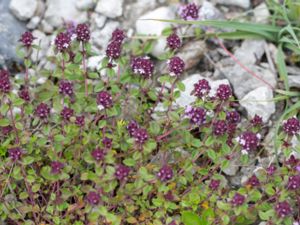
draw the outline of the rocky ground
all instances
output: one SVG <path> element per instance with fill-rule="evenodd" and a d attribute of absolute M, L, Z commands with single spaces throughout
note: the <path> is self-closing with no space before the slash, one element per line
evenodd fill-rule
<path fill-rule="evenodd" d="M 54 54 L 49 46 L 53 41 L 58 29 L 66 24 L 86 22 L 90 24 L 92 36 L 91 40 L 94 52 L 98 55 L 89 58 L 88 66 L 91 70 L 96 69 L 104 55 L 104 51 L 113 30 L 118 27 L 127 30 L 128 38 L 137 34 L 148 35 L 160 35 L 162 30 L 169 26 L 169 24 L 155 21 L 147 21 L 138 19 L 156 18 L 161 19 L 173 19 L 177 18 L 178 1 L 171 0 L 64 0 L 0 0 L 0 66 L 15 70 L 16 67 L 20 62 L 15 52 L 19 37 L 26 30 L 32 30 L 33 34 L 37 38 L 35 44 L 40 45 L 41 49 L 39 53 L 35 52 L 32 56 L 32 60 L 37 64 L 38 68 L 51 67 L 46 58 Z M 206 41 L 186 41 L 178 54 L 187 64 L 187 75 L 183 78 L 183 82 L 186 86 L 186 90 L 176 102 L 183 107 L 193 101 L 190 95 L 194 83 L 202 77 L 209 79 L 213 88 L 222 83 L 230 83 L 240 104 L 239 109 L 245 118 L 251 118 L 256 114 L 260 114 L 267 125 L 265 143 L 266 149 L 271 151 L 264 158 L 254 159 L 252 168 L 242 169 L 236 166 L 234 162 L 226 172 L 232 184 L 237 185 L 244 180 L 259 166 L 272 161 L 272 139 L 274 122 L 280 112 L 280 106 L 273 101 L 274 91 L 271 87 L 277 87 L 281 85 L 278 80 L 278 76 L 274 63 L 277 49 L 274 45 L 263 40 L 248 40 L 241 42 L 234 42 L 228 43 L 233 56 L 229 55 L 214 39 Z M 264 1 L 236 0 L 213 0 L 207 1 L 197 0 L 196 2 L 201 5 L 200 14 L 200 19 L 227 19 L 238 18 L 251 20 L 255 22 L 265 23 L 269 16 L 269 12 Z M 300 88 L 300 69 L 295 67 L 289 67 L 289 80 L 292 87 Z M 151 54 L 155 57 L 159 56 L 164 50 L 165 40 L 159 38 Z M 248 71 L 252 71 L 267 82 L 267 84 L 251 75 Z M 164 69 L 164 65 L 158 65 L 158 68 Z M 158 106 L 157 110 L 164 110 Z M 234 61 L 235 57 L 240 63 Z"/>

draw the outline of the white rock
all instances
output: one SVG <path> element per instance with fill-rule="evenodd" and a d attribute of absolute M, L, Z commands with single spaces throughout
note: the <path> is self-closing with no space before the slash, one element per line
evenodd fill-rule
<path fill-rule="evenodd" d="M 255 22 L 260 23 L 264 23 L 264 24 L 268 23 L 268 20 L 270 16 L 270 14 L 267 4 L 263 2 L 264 3 L 262 3 L 256 7 L 255 8 L 253 12 L 254 14 Z"/>
<path fill-rule="evenodd" d="M 123 0 L 108 0 L 110 1 L 104 0 L 99 0 L 96 7 L 95 11 L 104 15 L 107 17 L 111 18 L 115 18 L 121 16 L 123 13 Z"/>
<path fill-rule="evenodd" d="M 23 20 L 27 20 L 32 17 L 37 9 L 38 5 L 38 1 L 36 0 L 11 0 L 9 7 L 12 12 L 18 19 Z"/>
<path fill-rule="evenodd" d="M 237 157 L 229 161 L 230 162 L 227 168 L 226 168 L 222 170 L 225 174 L 229 176 L 233 176 L 236 175 L 239 169 L 240 165 L 240 162 L 239 158 L 241 157 Z"/>
<path fill-rule="evenodd" d="M 216 2 L 220 4 L 229 5 L 237 6 L 243 8 L 249 8 L 250 6 L 250 0 L 217 0 Z"/>
<path fill-rule="evenodd" d="M 253 118 L 256 114 L 261 116 L 264 122 L 267 122 L 272 114 L 275 112 L 275 104 L 273 100 L 273 93 L 271 89 L 266 87 L 259 87 L 252 91 L 247 94 L 244 98 L 240 100 L 240 104 L 246 109 L 250 118 Z"/>
<path fill-rule="evenodd" d="M 45 57 L 48 50 L 49 49 L 50 41 L 49 37 L 47 37 L 44 33 L 39 30 L 34 30 L 32 33 L 35 38 L 36 36 L 36 39 L 34 39 L 33 44 L 39 46 L 41 50 L 33 49 L 31 56 L 31 60 L 34 62 L 41 60 L 44 56 Z"/>
<path fill-rule="evenodd" d="M 295 87 L 300 88 L 300 75 L 296 76 L 290 75 L 289 77 L 288 75 L 288 80 L 290 88 L 291 87 Z"/>
<path fill-rule="evenodd" d="M 48 23 L 47 21 L 43 20 L 41 22 L 41 30 L 46 33 L 50 33 L 49 34 L 53 32 L 54 30 L 53 26 Z"/>
<path fill-rule="evenodd" d="M 222 71 L 225 76 L 230 82 L 233 87 L 234 92 L 236 96 L 240 99 L 241 99 L 248 93 L 259 87 L 266 87 L 270 88 L 267 84 L 250 74 L 238 65 L 235 65 L 237 66 L 227 68 L 223 68 Z M 254 65 L 247 65 L 247 67 L 263 80 L 264 80 L 274 87 L 276 86 L 277 78 L 278 77 L 269 70 L 269 69 Z M 260 64 L 263 65 L 265 64 Z"/>
<path fill-rule="evenodd" d="M 134 26 L 135 23 L 137 18 L 138 18 L 147 12 L 154 10 L 156 7 L 156 0 L 140 0 L 138 1 L 132 1 L 132 3 L 124 4 L 124 19 L 122 22 L 123 25 L 125 29 L 127 29 Z"/>
<path fill-rule="evenodd" d="M 211 3 L 207 1 L 204 1 L 201 5 L 201 7 L 199 11 L 199 18 L 202 20 L 210 20 L 223 18 L 223 16 L 221 12 Z"/>
<path fill-rule="evenodd" d="M 78 0 L 47 0 L 47 10 L 46 10 L 44 19 L 51 25 L 54 27 L 58 27 L 62 26 L 64 21 L 73 21 L 77 23 L 83 23 L 87 21 L 87 12 L 82 11 L 78 10 L 76 6 L 76 1 Z"/>
<path fill-rule="evenodd" d="M 170 24 L 168 23 L 150 20 L 144 20 L 147 19 L 166 19 L 170 20 L 175 19 L 175 12 L 169 7 L 160 7 L 140 17 L 136 22 L 136 30 L 137 34 L 146 35 L 155 35 L 159 36 L 164 29 L 170 26 Z M 164 38 L 159 38 L 153 49 L 152 54 L 153 55 L 157 57 L 163 53 L 166 45 L 166 39 Z"/>
<path fill-rule="evenodd" d="M 264 40 L 244 40 L 240 48 L 237 49 L 234 54 L 237 59 L 242 63 L 245 65 L 254 64 L 259 60 L 260 60 L 264 53 L 265 52 L 264 47 L 266 45 L 266 41 Z"/>
<path fill-rule="evenodd" d="M 106 17 L 100 14 L 96 13 L 92 13 L 91 16 L 92 26 L 97 26 L 95 27 L 100 29 L 103 28 L 104 25 L 106 21 Z M 94 30 L 94 27 L 93 28 Z"/>
<path fill-rule="evenodd" d="M 33 17 L 31 19 L 26 26 L 27 26 L 28 29 L 32 29 L 31 30 L 36 28 L 40 22 L 41 20 L 41 18 L 37 16 Z"/>
<path fill-rule="evenodd" d="M 102 56 L 94 56 L 89 58 L 87 63 L 87 67 L 91 70 L 99 70 L 101 67 L 101 62 L 104 57 L 105 56 L 100 55 Z"/>
<path fill-rule="evenodd" d="M 211 87 L 210 95 L 214 95 L 217 89 L 220 84 L 229 84 L 229 82 L 227 79 L 214 81 L 208 78 L 206 78 L 202 76 L 199 74 L 196 74 L 192 75 L 183 80 L 182 81 L 182 82 L 185 86 L 185 91 L 181 92 L 181 93 L 180 97 L 176 99 L 175 103 L 181 107 L 185 107 L 189 105 L 195 101 L 196 99 L 196 97 L 191 95 L 191 91 L 192 92 L 194 88 L 194 84 L 198 82 L 201 79 L 206 79 L 209 83 Z"/>
<path fill-rule="evenodd" d="M 80 10 L 86 10 L 92 8 L 94 4 L 94 1 L 92 0 L 77 0 L 76 3 L 76 7 Z"/>
<path fill-rule="evenodd" d="M 119 27 L 119 22 L 114 21 L 110 21 L 108 22 L 107 22 L 102 30 L 100 30 L 96 29 L 96 30 L 91 32 L 91 38 L 93 45 L 96 45 L 96 47 L 99 47 L 103 49 L 106 48 L 107 45 L 111 37 L 112 32 L 117 28 Z"/>

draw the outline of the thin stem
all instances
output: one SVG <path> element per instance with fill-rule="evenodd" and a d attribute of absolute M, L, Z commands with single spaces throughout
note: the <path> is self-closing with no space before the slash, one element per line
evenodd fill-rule
<path fill-rule="evenodd" d="M 8 98 L 9 103 L 8 101 L 9 106 L 9 110 L 12 123 L 14 131 L 15 131 L 16 137 L 16 144 L 19 144 L 20 142 L 20 141 L 17 128 L 16 129 L 15 121 L 12 109 L 12 103 Z"/>
<path fill-rule="evenodd" d="M 88 86 L 87 73 L 86 58 L 86 51 L 84 46 L 84 42 L 82 42 L 82 53 L 83 57 L 82 61 L 84 73 L 85 85 L 85 96 L 88 97 Z"/>

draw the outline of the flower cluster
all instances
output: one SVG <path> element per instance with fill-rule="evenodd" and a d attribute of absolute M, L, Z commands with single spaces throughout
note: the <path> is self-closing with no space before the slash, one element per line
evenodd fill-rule
<path fill-rule="evenodd" d="M 136 121 L 130 121 L 130 122 L 127 126 L 127 128 L 129 135 L 135 139 L 136 143 L 141 145 L 145 143 L 148 139 L 148 133 L 146 129 L 140 128 L 140 127 Z"/>
<path fill-rule="evenodd" d="M 245 131 L 245 132 L 240 135 L 240 136 L 236 138 L 237 142 L 242 146 L 243 150 L 250 151 L 256 150 L 258 147 L 260 143 L 261 134 L 256 134 L 250 131 Z"/>
<path fill-rule="evenodd" d="M 88 193 L 86 197 L 87 202 L 92 205 L 96 205 L 99 204 L 100 200 L 100 195 L 97 193 L 92 191 Z"/>
<path fill-rule="evenodd" d="M 90 39 L 90 30 L 87 24 L 78 24 L 76 28 L 76 36 L 78 41 L 84 42 L 88 42 Z"/>
<path fill-rule="evenodd" d="M 126 36 L 123 30 L 117 29 L 112 33 L 112 37 L 110 42 L 107 47 L 106 52 L 107 57 L 108 57 L 111 59 L 118 59 L 121 55 L 122 47 L 122 43 Z"/>
<path fill-rule="evenodd" d="M 60 94 L 68 96 L 72 96 L 74 92 L 73 89 L 73 84 L 69 81 L 65 80 L 61 80 L 59 83 L 59 92 Z"/>
<path fill-rule="evenodd" d="M 44 119 L 48 117 L 50 113 L 50 109 L 48 105 L 44 103 L 40 103 L 36 108 L 35 113 L 40 119 Z"/>
<path fill-rule="evenodd" d="M 174 32 L 172 34 L 167 37 L 167 46 L 172 50 L 179 49 L 181 46 L 181 40 L 179 36 Z"/>
<path fill-rule="evenodd" d="M 149 78 L 152 76 L 154 69 L 154 65 L 152 61 L 147 57 L 136 57 L 131 60 L 131 68 L 134 74 L 138 74 L 144 77 L 145 78 Z"/>
<path fill-rule="evenodd" d="M 13 161 L 20 160 L 23 153 L 23 150 L 21 148 L 17 147 L 9 149 L 9 156 Z"/>
<path fill-rule="evenodd" d="M 168 61 L 169 71 L 171 76 L 178 76 L 183 73 L 185 65 L 184 61 L 179 57 L 175 56 L 173 57 Z"/>
<path fill-rule="evenodd" d="M 70 108 L 65 106 L 61 112 L 60 114 L 62 118 L 66 121 L 69 121 L 70 119 L 74 114 L 74 110 Z"/>
<path fill-rule="evenodd" d="M 108 108 L 112 107 L 113 104 L 112 97 L 107 91 L 100 91 L 97 95 L 97 104 L 103 107 L 104 108 Z"/>
<path fill-rule="evenodd" d="M 180 7 L 179 12 L 180 15 L 182 19 L 187 20 L 197 20 L 199 17 L 199 6 L 198 6 L 194 3 L 190 3 L 186 5 Z"/>
<path fill-rule="evenodd" d="M 213 131 L 214 135 L 219 136 L 221 136 L 225 134 L 227 130 L 227 124 L 225 120 L 216 120 L 218 121 L 214 121 L 213 124 Z"/>
<path fill-rule="evenodd" d="M 288 120 L 284 122 L 283 126 L 283 130 L 284 130 L 286 134 L 291 135 L 291 136 L 299 133 L 300 129 L 300 121 L 295 117 L 291 117 L 293 118 L 289 118 Z"/>
<path fill-rule="evenodd" d="M 290 213 L 291 215 L 292 209 L 290 205 L 287 201 L 282 201 L 284 202 L 278 202 L 275 209 L 277 214 L 279 217 L 283 218 L 289 215 Z"/>
<path fill-rule="evenodd" d="M 219 99 L 224 101 L 229 99 L 231 97 L 232 93 L 230 86 L 225 84 L 222 84 L 218 87 L 216 95 Z"/>
<path fill-rule="evenodd" d="M 207 113 L 205 109 L 198 107 L 194 107 L 188 106 L 186 110 L 185 109 L 185 113 L 190 120 L 190 121 L 192 124 L 201 125 L 205 123 L 206 119 L 206 115 Z"/>
<path fill-rule="evenodd" d="M 64 164 L 58 161 L 55 161 L 51 162 L 51 173 L 54 174 L 58 174 L 62 172 L 60 171 L 64 168 Z"/>
<path fill-rule="evenodd" d="M 62 32 L 58 34 L 55 39 L 55 45 L 58 51 L 62 52 L 69 48 L 71 42 L 71 38 L 70 37 L 67 33 Z"/>
<path fill-rule="evenodd" d="M 118 180 L 122 181 L 126 180 L 130 172 L 130 168 L 121 164 L 116 168 L 115 176 L 116 176 Z"/>
<path fill-rule="evenodd" d="M 162 181 L 166 181 L 172 179 L 173 175 L 173 171 L 172 168 L 167 165 L 166 165 L 162 166 L 162 167 L 157 174 L 157 177 Z"/>
<path fill-rule="evenodd" d="M 28 48 L 32 46 L 32 44 L 35 38 L 31 32 L 27 31 L 24 33 L 23 33 L 19 41 L 21 42 L 23 46 Z"/>
<path fill-rule="evenodd" d="M 9 92 L 11 88 L 11 84 L 9 79 L 9 75 L 8 71 L 4 70 L 0 70 L 0 92 L 5 93 L 9 93 Z"/>
<path fill-rule="evenodd" d="M 94 150 L 93 150 L 91 154 L 93 158 L 97 161 L 99 161 L 103 160 L 103 159 L 105 155 L 105 151 L 103 149 L 97 148 Z"/>
<path fill-rule="evenodd" d="M 193 95 L 199 98 L 201 98 L 209 94 L 209 93 L 211 89 L 211 88 L 208 81 L 206 79 L 202 79 L 200 80 L 195 84 L 194 85 Z"/>

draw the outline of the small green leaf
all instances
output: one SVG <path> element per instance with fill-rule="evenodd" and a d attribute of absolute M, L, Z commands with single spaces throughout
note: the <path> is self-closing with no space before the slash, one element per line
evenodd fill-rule
<path fill-rule="evenodd" d="M 34 158 L 30 156 L 27 156 L 22 159 L 24 160 L 22 160 L 24 165 L 28 165 L 34 162 Z"/>
<path fill-rule="evenodd" d="M 201 225 L 201 220 L 199 216 L 192 212 L 188 211 L 184 211 L 183 213 L 182 211 L 182 220 L 184 224 L 185 225 Z"/>
<path fill-rule="evenodd" d="M 10 123 L 9 119 L 3 118 L 4 119 L 0 119 L 0 126 L 3 127 L 8 126 Z"/>

